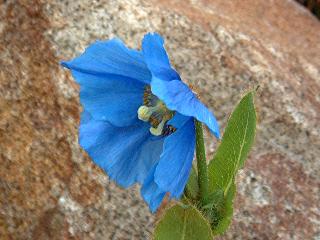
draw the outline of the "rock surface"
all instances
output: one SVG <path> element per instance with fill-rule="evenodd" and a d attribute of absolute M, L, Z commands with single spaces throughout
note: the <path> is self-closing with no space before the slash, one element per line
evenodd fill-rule
<path fill-rule="evenodd" d="M 138 188 L 123 190 L 113 184 L 103 172 L 95 166 L 77 144 L 77 130 L 80 108 L 78 97 L 78 87 L 73 81 L 69 73 L 59 66 L 59 60 L 75 57 L 90 43 L 97 39 L 108 39 L 117 35 L 132 47 L 139 47 L 143 35 L 148 31 L 157 31 L 164 35 L 167 49 L 174 65 L 184 80 L 196 86 L 204 102 L 214 110 L 223 128 L 232 109 L 246 90 L 261 85 L 256 98 L 259 121 L 256 143 L 244 169 L 237 180 L 238 194 L 235 204 L 234 222 L 228 232 L 218 239 L 320 239 L 320 179 L 320 132 L 319 128 L 320 116 L 320 23 L 309 13 L 293 1 L 253 0 L 234 0 L 144 1 L 140 0 L 52 1 L 21 0 L 17 1 L 3 1 L 0 6 L 0 231 L 1 239 L 150 239 L 156 217 L 151 215 L 139 195 Z M 208 155 L 212 156 L 215 144 L 211 143 Z"/>

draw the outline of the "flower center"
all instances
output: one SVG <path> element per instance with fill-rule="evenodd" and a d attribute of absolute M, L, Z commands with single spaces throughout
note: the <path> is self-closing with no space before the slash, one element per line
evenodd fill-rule
<path fill-rule="evenodd" d="M 174 111 L 169 110 L 166 106 L 164 102 L 162 102 L 156 95 L 152 94 L 150 86 L 146 86 L 145 89 L 143 99 L 143 105 L 139 107 L 138 112 L 138 118 L 143 121 L 148 122 L 151 124 L 150 131 L 152 135 L 158 136 L 162 135 L 163 136 L 167 136 L 171 134 L 177 130 L 171 125 L 167 125 L 167 123 L 174 115 Z"/>

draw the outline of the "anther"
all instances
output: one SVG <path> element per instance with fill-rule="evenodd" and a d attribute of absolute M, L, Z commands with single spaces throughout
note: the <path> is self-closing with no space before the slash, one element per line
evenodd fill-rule
<path fill-rule="evenodd" d="M 162 133 L 163 136 L 168 136 L 175 132 L 176 130 L 176 128 L 171 125 L 166 125 L 163 130 Z"/>
<path fill-rule="evenodd" d="M 139 106 L 138 113 L 138 118 L 143 121 L 147 122 L 152 114 L 153 113 L 152 109 L 153 110 L 151 106 L 151 108 L 146 106 L 141 106 L 140 108 Z"/>
<path fill-rule="evenodd" d="M 150 129 L 151 134 L 156 135 L 154 136 L 158 136 L 162 135 L 163 129 L 165 124 L 167 120 L 164 118 L 156 128 L 152 127 Z"/>

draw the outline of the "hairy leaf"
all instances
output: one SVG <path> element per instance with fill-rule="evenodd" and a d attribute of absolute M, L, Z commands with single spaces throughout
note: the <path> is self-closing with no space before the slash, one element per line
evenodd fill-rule
<path fill-rule="evenodd" d="M 221 207 L 213 207 L 208 214 L 208 209 L 206 215 L 213 216 L 211 223 L 214 234 L 219 234 L 224 232 L 230 224 L 233 212 L 233 200 L 235 193 L 235 186 L 234 181 L 237 171 L 242 168 L 245 160 L 254 141 L 256 124 L 256 114 L 253 100 L 254 96 L 254 92 L 248 92 L 242 99 L 233 112 L 227 124 L 223 137 L 214 157 L 208 166 L 209 184 L 209 190 L 213 195 L 219 191 L 223 191 L 223 203 L 217 204 L 213 198 L 209 206 L 223 206 Z"/>
<path fill-rule="evenodd" d="M 254 140 L 256 123 L 256 115 L 253 100 L 254 92 L 250 92 L 246 95 L 245 95 L 231 115 L 226 128 L 221 142 L 212 161 L 209 163 L 209 185 L 211 190 L 222 189 L 226 195 L 234 180 L 234 178 L 238 170 L 242 167 Z"/>
<path fill-rule="evenodd" d="M 213 236 L 211 228 L 209 223 L 202 215 L 197 209 L 192 206 L 185 206 L 175 205 L 167 211 L 156 227 L 154 237 L 155 240 L 208 240 L 212 240 Z"/>
<path fill-rule="evenodd" d="M 197 173 L 194 167 L 192 167 L 192 168 L 187 185 L 186 184 L 185 193 L 186 197 L 190 199 L 191 200 L 196 200 L 198 198 L 199 192 L 198 180 Z"/>

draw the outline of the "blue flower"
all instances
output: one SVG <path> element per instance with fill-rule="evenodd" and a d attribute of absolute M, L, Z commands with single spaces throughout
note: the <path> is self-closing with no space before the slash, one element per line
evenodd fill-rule
<path fill-rule="evenodd" d="M 202 104 L 186 84 L 182 82 L 180 76 L 171 66 L 160 35 L 153 33 L 145 34 L 142 44 L 142 51 L 133 50 L 126 47 L 121 40 L 98 41 L 90 45 L 82 55 L 70 61 L 62 62 L 63 66 L 71 70 L 73 76 L 80 86 L 80 100 L 83 106 L 79 134 L 79 143 L 87 152 L 96 164 L 106 171 L 111 179 L 121 186 L 126 188 L 136 183 L 142 184 L 141 193 L 153 213 L 159 207 L 166 193 L 170 193 L 170 198 L 179 198 L 182 194 L 190 173 L 195 147 L 195 133 L 194 118 L 206 124 L 212 133 L 219 139 L 219 128 L 216 120 L 212 113 Z"/>

